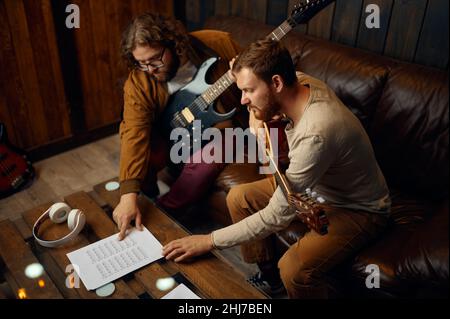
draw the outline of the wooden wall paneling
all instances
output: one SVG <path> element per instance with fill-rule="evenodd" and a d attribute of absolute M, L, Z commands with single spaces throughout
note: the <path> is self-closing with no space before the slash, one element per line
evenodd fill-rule
<path fill-rule="evenodd" d="M 134 16 L 137 16 L 148 11 L 151 11 L 152 8 L 150 6 L 152 1 L 144 0 L 131 0 Z"/>
<path fill-rule="evenodd" d="M 335 10 L 336 3 L 334 1 L 321 11 L 309 21 L 307 33 L 312 36 L 328 40 L 330 40 L 334 14 Z"/>
<path fill-rule="evenodd" d="M 300 0 L 289 0 L 288 5 L 287 13 L 287 17 L 289 17 L 291 15 L 295 5 L 299 4 L 300 2 Z M 307 32 L 308 24 L 306 23 L 304 24 L 298 25 L 294 30 L 303 34 L 306 34 Z"/>
<path fill-rule="evenodd" d="M 446 68 L 448 64 L 449 52 L 449 20 L 448 16 L 449 12 L 449 0 L 429 0 L 426 14 L 421 34 L 418 43 L 417 50 L 414 61 L 417 63 L 427 64 L 433 66 L 441 68 Z"/>
<path fill-rule="evenodd" d="M 391 20 L 388 32 L 384 54 L 396 58 L 406 61 L 413 61 L 418 40 L 424 17 L 427 4 L 427 0 L 410 0 L 408 1 L 395 1 L 392 12 Z"/>
<path fill-rule="evenodd" d="M 98 113 L 94 126 L 88 126 L 93 128 L 100 127 L 104 125 L 112 123 L 120 119 L 113 110 L 120 108 L 118 99 L 113 88 L 115 81 L 113 74 L 114 65 L 112 59 L 112 55 L 109 49 L 112 41 L 111 32 L 111 24 L 116 22 L 110 20 L 108 16 L 106 7 L 111 6 L 111 0 L 89 0 L 91 16 L 93 44 L 88 46 L 95 54 L 95 64 L 97 76 L 98 86 L 95 91 L 99 96 L 101 105 L 89 105 L 93 114 Z"/>
<path fill-rule="evenodd" d="M 231 4 L 230 0 L 215 0 L 215 15 L 222 15 L 226 16 L 230 15 L 231 8 Z"/>
<path fill-rule="evenodd" d="M 128 74 L 128 70 L 126 64 L 122 59 L 120 49 L 120 44 L 123 32 L 131 21 L 132 14 L 130 5 L 128 1 L 116 0 L 111 0 L 108 12 L 108 14 L 110 21 L 110 32 L 108 32 L 109 38 L 109 51 L 111 58 L 112 83 L 113 92 L 115 96 L 115 101 L 118 101 L 118 105 L 114 105 L 112 109 L 114 113 L 113 118 L 117 119 L 121 117 L 123 102 L 123 86 Z"/>
<path fill-rule="evenodd" d="M 173 7 L 173 0 L 167 0 L 163 1 L 155 0 L 130 0 L 127 2 L 131 2 L 132 11 L 134 16 L 140 15 L 145 12 L 153 12 L 153 13 L 157 12 L 163 15 L 168 16 L 173 16 L 174 12 Z"/>
<path fill-rule="evenodd" d="M 69 120 L 67 106 L 65 102 L 64 86 L 63 85 L 61 71 L 55 64 L 59 64 L 58 54 L 51 35 L 54 35 L 52 14 L 49 1 L 42 0 L 36 1 L 24 1 L 24 8 L 27 15 L 28 28 L 32 33 L 30 39 L 30 43 L 32 47 L 33 57 L 35 64 L 38 88 L 43 103 L 42 110 L 36 108 L 34 112 L 42 112 L 44 122 L 40 123 L 46 131 L 47 135 L 46 140 L 41 140 L 39 144 L 52 141 L 70 135 Z M 46 9 L 47 21 L 44 15 L 43 9 Z M 47 23 L 51 23 L 48 30 Z M 49 35 L 47 30 L 51 32 Z"/>
<path fill-rule="evenodd" d="M 55 24 L 51 0 L 42 0 L 42 9 L 47 39 L 47 43 L 49 50 L 49 54 L 54 84 L 56 90 L 57 102 L 56 109 L 59 116 L 59 122 L 51 124 L 53 125 L 61 125 L 62 132 L 62 136 L 57 136 L 57 138 L 68 136 L 72 133 L 71 128 L 69 114 L 70 106 L 68 103 L 65 90 L 61 65 L 61 61 L 58 48 L 56 35 Z"/>
<path fill-rule="evenodd" d="M 196 30 L 200 29 L 203 21 L 201 21 L 201 0 L 186 0 L 186 26 L 188 30 Z"/>
<path fill-rule="evenodd" d="M 23 99 L 19 99 L 18 96 L 22 96 L 22 89 L 15 57 L 10 31 L 10 27 L 7 18 L 7 14 L 4 1 L 0 1 L 0 67 L 2 74 L 0 78 L 0 121 L 5 124 L 10 141 L 17 145 L 24 145 L 29 142 L 26 135 L 22 137 L 21 131 L 15 129 L 19 123 L 24 123 L 28 124 L 28 119 Z"/>
<path fill-rule="evenodd" d="M 393 0 L 365 0 L 363 6 L 362 15 L 360 23 L 358 36 L 357 41 L 357 47 L 381 54 L 383 53 L 386 39 L 387 32 L 389 25 L 391 15 Z M 380 10 L 380 29 L 374 28 L 370 29 L 366 27 L 366 19 L 370 13 L 366 13 L 365 11 L 368 5 L 374 4 L 379 6 Z"/>
<path fill-rule="evenodd" d="M 231 14 L 234 15 L 243 17 L 262 22 L 266 23 L 267 7 L 267 0 L 231 0 Z"/>
<path fill-rule="evenodd" d="M 28 148 L 33 145 L 44 143 L 48 141 L 48 136 L 47 132 L 43 101 L 40 94 L 40 90 L 31 40 L 30 32 L 28 24 L 23 1 L 11 0 L 4 0 L 9 24 L 11 29 L 12 39 L 19 74 L 23 88 L 23 95 L 18 97 L 24 100 L 25 111 L 30 119 L 33 118 L 32 122 L 24 123 L 20 123 L 20 127 L 15 127 L 15 130 L 19 130 L 28 135 L 28 140 L 26 144 L 20 146 Z"/>
<path fill-rule="evenodd" d="M 83 98 L 83 104 L 82 106 L 84 118 L 84 130 L 89 130 L 97 127 L 101 125 L 103 116 L 102 111 L 103 107 L 101 94 L 105 90 L 100 86 L 99 79 L 100 74 L 97 65 L 94 38 L 94 32 L 98 32 L 93 27 L 93 22 L 91 14 L 90 0 L 73 0 L 72 3 L 78 5 L 80 10 L 80 29 L 73 29 L 77 54 L 77 62 L 79 67 L 81 86 Z M 104 40 L 100 43 L 103 44 Z"/>
<path fill-rule="evenodd" d="M 271 25 L 276 26 L 280 25 L 283 21 L 285 21 L 287 17 L 286 13 L 288 8 L 288 0 L 268 0 L 267 13 L 267 18 L 266 23 Z"/>
<path fill-rule="evenodd" d="M 336 3 L 335 14 L 332 29 L 332 34 L 331 39 L 336 42 L 351 46 L 355 46 L 362 12 L 362 8 L 363 0 L 346 0 L 342 1 L 338 0 Z"/>

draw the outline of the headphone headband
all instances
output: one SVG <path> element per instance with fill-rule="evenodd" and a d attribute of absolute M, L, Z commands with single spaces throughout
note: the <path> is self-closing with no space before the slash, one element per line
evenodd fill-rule
<path fill-rule="evenodd" d="M 67 204 L 63 203 L 55 203 L 49 208 L 38 218 L 33 227 L 32 233 L 37 243 L 42 246 L 50 248 L 61 246 L 65 244 L 75 238 L 81 231 L 84 227 L 86 219 L 84 214 L 81 210 L 75 209 L 71 209 Z M 60 223 L 66 221 L 71 222 L 72 220 L 76 223 L 69 226 L 70 232 L 62 238 L 55 240 L 44 240 L 39 238 L 38 234 L 39 228 L 48 217 L 55 223 Z"/>

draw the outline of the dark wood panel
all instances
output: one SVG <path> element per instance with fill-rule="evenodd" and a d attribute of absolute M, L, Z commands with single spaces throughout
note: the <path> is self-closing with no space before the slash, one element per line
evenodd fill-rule
<path fill-rule="evenodd" d="M 33 118 L 33 126 L 31 122 L 19 124 L 26 124 L 21 127 L 25 129 L 28 136 L 28 143 L 33 144 L 41 143 L 49 139 L 44 125 L 46 121 L 43 112 L 43 103 L 40 91 L 36 67 L 33 54 L 33 49 L 30 42 L 31 38 L 30 32 L 28 25 L 23 1 L 5 0 L 5 5 L 7 13 L 7 17 L 11 30 L 13 47 L 18 69 L 18 73 L 22 86 L 24 94 L 17 97 L 24 100 L 24 110 L 23 111 L 27 113 L 29 118 Z M 20 127 L 15 127 L 16 131 Z"/>
<path fill-rule="evenodd" d="M 391 21 L 386 42 L 385 55 L 407 61 L 413 61 L 415 52 L 424 18 L 427 0 L 410 0 L 408 1 L 395 1 L 392 13 Z"/>
<path fill-rule="evenodd" d="M 331 33 L 335 8 L 335 2 L 333 2 L 311 19 L 308 24 L 308 34 L 312 36 L 322 38 L 328 40 L 331 38 Z"/>
<path fill-rule="evenodd" d="M 123 103 L 122 94 L 122 88 L 123 82 L 127 75 L 127 71 L 121 60 L 120 53 L 120 43 L 122 32 L 132 18 L 145 12 L 158 12 L 165 15 L 173 15 L 172 1 L 159 2 L 155 0 L 151 1 L 145 0 L 135 0 L 127 2 L 116 0 L 74 0 L 73 3 L 79 5 L 81 14 L 81 28 L 74 31 L 77 54 L 74 61 L 79 67 L 83 106 L 85 129 L 90 130 L 117 122 L 120 118 Z"/>
<path fill-rule="evenodd" d="M 267 21 L 266 23 L 271 25 L 276 26 L 280 25 L 287 17 L 286 14 L 288 7 L 288 0 L 269 0 L 268 2 L 267 15 Z"/>
<path fill-rule="evenodd" d="M 254 20 L 260 21 L 262 22 L 266 22 L 267 8 L 267 0 L 231 0 L 231 14 L 248 18 Z"/>
<path fill-rule="evenodd" d="M 230 0 L 215 0 L 215 15 L 229 15 L 230 13 L 231 8 L 231 4 Z"/>
<path fill-rule="evenodd" d="M 429 0 L 428 7 L 419 41 L 415 58 L 415 62 L 430 65 L 441 68 L 446 68 L 448 64 L 449 48 L 449 36 L 448 32 L 449 28 L 449 20 L 448 16 L 449 10 L 449 0 Z"/>
<path fill-rule="evenodd" d="M 52 12 L 49 0 L 25 1 L 21 0 L 17 1 L 6 0 L 1 2 L 2 38 L 2 59 L 5 63 L 2 67 L 2 92 L 6 106 L 10 110 L 10 117 L 7 123 L 8 130 L 18 146 L 27 149 L 34 145 L 41 145 L 70 135 L 70 124 L 64 90 L 57 48 L 55 42 Z"/>
<path fill-rule="evenodd" d="M 84 46 L 93 51 L 95 64 L 97 73 L 97 81 L 98 87 L 90 88 L 100 96 L 101 109 L 92 107 L 87 108 L 86 117 L 86 121 L 88 124 L 88 128 L 95 128 L 114 121 L 118 119 L 120 107 L 120 100 L 115 93 L 113 88 L 115 80 L 113 74 L 114 66 L 120 61 L 112 59 L 117 57 L 109 49 L 112 44 L 119 51 L 119 42 L 113 43 L 115 39 L 112 35 L 110 24 L 114 20 L 114 16 L 109 11 L 109 16 L 106 8 L 111 6 L 112 0 L 89 0 L 92 24 L 92 45 Z M 109 104 L 112 102 L 117 104 Z"/>
<path fill-rule="evenodd" d="M 59 116 L 59 120 L 55 123 L 51 123 L 51 125 L 57 126 L 61 125 L 63 127 L 58 132 L 62 133 L 55 136 L 51 136 L 52 140 L 59 139 L 62 137 L 70 136 L 71 132 L 70 118 L 69 113 L 70 107 L 66 97 L 62 71 L 61 67 L 60 56 L 56 37 L 55 22 L 53 16 L 53 12 L 51 0 L 42 0 L 41 6 L 42 10 L 46 35 L 52 75 L 54 82 L 53 81 L 56 96 L 55 107 Z"/>
<path fill-rule="evenodd" d="M 201 28 L 201 22 L 202 24 L 201 17 L 201 0 L 186 0 L 186 14 L 187 26 L 188 30 L 193 30 Z"/>
<path fill-rule="evenodd" d="M 35 118 L 38 120 L 42 119 L 41 125 L 47 134 L 45 140 L 38 141 L 40 145 L 43 142 L 55 140 L 70 134 L 67 106 L 65 102 L 64 88 L 62 80 L 61 71 L 55 64 L 59 64 L 54 38 L 53 21 L 51 17 L 52 12 L 49 1 L 44 0 L 40 1 L 24 1 L 24 8 L 27 15 L 28 28 L 32 33 L 30 40 L 31 45 L 36 68 L 37 83 L 42 101 L 42 109 L 36 109 L 37 105 L 33 107 L 34 112 L 43 114 Z M 61 122 L 65 126 L 60 126 Z M 45 17 L 43 10 L 45 8 Z"/>
<path fill-rule="evenodd" d="M 358 28 L 360 24 L 360 20 L 362 12 L 362 8 L 363 0 L 347 0 L 345 1 L 336 1 L 335 15 L 332 30 L 332 39 L 333 41 L 347 45 L 354 46 L 356 43 Z"/>
<path fill-rule="evenodd" d="M 363 6 L 363 10 L 362 17 L 360 22 L 358 38 L 357 43 L 357 47 L 368 50 L 378 53 L 383 53 L 389 23 L 391 15 L 393 0 L 365 0 Z M 368 5 L 376 4 L 380 9 L 380 28 L 372 28 L 370 29 L 366 27 L 366 18 L 371 14 L 365 12 Z"/>
<path fill-rule="evenodd" d="M 9 24 L 7 20 L 6 8 L 3 1 L 0 1 L 0 68 L 2 71 L 2 75 L 0 78 L 0 122 L 3 122 L 6 126 L 9 138 L 12 143 L 21 145 L 25 145 L 26 141 L 22 137 L 19 131 L 15 130 L 14 128 L 20 120 L 19 117 L 22 117 L 22 122 L 28 120 L 24 111 L 23 100 L 15 98 L 21 92 L 21 85 L 14 56 L 14 51 L 11 37 Z M 11 114 L 11 110 L 15 110 L 15 115 Z"/>

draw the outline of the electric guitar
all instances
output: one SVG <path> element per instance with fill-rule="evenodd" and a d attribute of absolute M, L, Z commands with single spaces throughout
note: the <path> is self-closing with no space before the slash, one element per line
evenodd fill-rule
<path fill-rule="evenodd" d="M 5 126 L 0 122 L 0 198 L 3 198 L 12 194 L 18 191 L 34 178 L 34 170 L 31 164 L 28 160 L 24 152 L 10 144 L 7 137 Z"/>
<path fill-rule="evenodd" d="M 296 210 L 297 217 L 310 229 L 315 230 L 319 235 L 324 235 L 328 233 L 329 220 L 326 215 L 324 207 L 325 200 L 309 189 L 306 189 L 304 193 L 297 193 L 293 192 L 289 182 L 285 176 L 280 170 L 274 158 L 273 149 L 268 127 L 266 123 L 264 123 L 265 132 L 266 154 L 273 169 L 275 171 L 274 176 L 277 184 L 281 189 L 290 206 Z"/>
<path fill-rule="evenodd" d="M 166 108 L 163 115 L 164 126 L 169 122 L 170 127 L 164 127 L 168 132 L 176 128 L 186 128 L 192 137 L 194 120 L 201 120 L 201 130 L 206 129 L 218 123 L 229 119 L 234 116 L 236 109 L 224 114 L 216 112 L 212 105 L 217 98 L 229 87 L 234 83 L 234 79 L 229 76 L 228 71 L 211 86 L 206 81 L 206 75 L 211 67 L 219 60 L 216 56 L 208 59 L 202 64 L 191 82 L 176 93 L 172 95 Z M 306 0 L 295 6 L 291 12 L 290 17 L 272 32 L 267 37 L 277 41 L 283 38 L 286 34 L 299 24 L 308 22 L 314 15 L 335 0 Z"/>

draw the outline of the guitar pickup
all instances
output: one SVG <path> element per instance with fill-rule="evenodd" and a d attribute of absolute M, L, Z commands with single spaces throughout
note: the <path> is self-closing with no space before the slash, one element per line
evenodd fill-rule
<path fill-rule="evenodd" d="M 194 115 L 192 113 L 189 108 L 185 107 L 181 112 L 181 113 L 184 117 L 188 124 L 191 124 L 195 119 Z"/>

